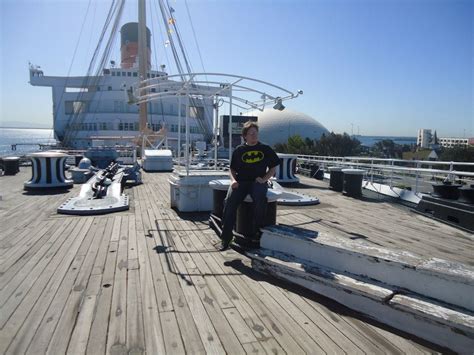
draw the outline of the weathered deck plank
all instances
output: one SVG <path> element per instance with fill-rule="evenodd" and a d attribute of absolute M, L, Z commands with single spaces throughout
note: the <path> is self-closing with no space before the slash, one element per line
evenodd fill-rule
<path fill-rule="evenodd" d="M 57 291 L 70 265 L 76 257 L 76 253 L 86 236 L 91 224 L 91 219 L 85 219 L 83 223 L 78 225 L 72 233 L 68 236 L 66 241 L 52 258 L 31 289 L 21 301 L 21 305 L 17 307 L 3 328 L 0 338 L 0 352 L 4 352 L 3 346 L 10 346 L 9 351 L 16 353 L 26 348 L 34 335 L 53 297 Z M 8 336 L 10 342 L 3 338 Z"/>
<path fill-rule="evenodd" d="M 136 201 L 135 204 L 136 231 L 137 235 L 137 256 L 139 261 L 140 277 L 140 292 L 142 299 L 144 330 L 145 349 L 151 354 L 165 353 L 165 347 L 162 327 L 160 321 L 161 317 L 158 311 L 158 306 L 155 293 L 159 294 L 163 292 L 163 289 L 158 288 L 156 293 L 153 281 L 153 276 L 150 264 L 150 259 L 148 253 L 148 248 L 146 239 L 150 238 L 145 232 L 145 228 L 143 222 L 144 217 L 143 214 L 147 211 L 142 211 L 141 206 L 142 201 Z M 168 293 L 166 288 L 166 293 Z"/>
<path fill-rule="evenodd" d="M 198 325 L 197 329 L 202 342 L 206 351 L 212 353 L 223 353 L 224 349 L 223 345 L 220 341 L 213 323 L 209 317 L 205 309 L 188 273 L 177 253 L 172 241 L 170 243 L 170 237 L 169 232 L 160 230 L 161 241 L 168 250 L 168 254 L 170 259 L 171 268 L 171 272 L 179 276 L 178 279 L 186 301 L 188 305 L 195 324 Z"/>
<path fill-rule="evenodd" d="M 76 323 L 68 346 L 67 353 L 74 354 L 85 354 L 87 347 L 88 341 L 95 312 L 97 305 L 97 300 L 101 284 L 101 275 L 91 275 L 84 295 L 83 296 Z"/>
<path fill-rule="evenodd" d="M 106 354 L 112 354 L 127 352 L 126 343 L 126 325 L 127 303 L 127 277 L 128 227 L 128 219 L 123 217 L 121 219 L 121 226 L 119 235 L 117 255 L 115 274 L 113 285 L 113 291 L 109 326 L 107 338 L 107 343 Z"/>
<path fill-rule="evenodd" d="M 113 229 L 116 224 L 120 225 L 121 217 L 116 217 L 109 220 L 112 225 L 112 232 L 104 235 L 104 239 L 110 240 L 107 251 L 101 282 L 101 290 L 97 302 L 96 312 L 91 327 L 91 331 L 87 346 L 87 352 L 90 353 L 105 354 L 106 350 L 108 329 L 111 315 L 111 309 L 113 289 L 117 259 L 118 241 L 112 241 L 119 231 Z"/>
<path fill-rule="evenodd" d="M 71 228 L 67 228 L 76 221 L 71 220 L 64 223 L 52 233 L 45 237 L 44 244 L 36 243 L 22 255 L 20 259 L 17 259 L 15 263 L 8 268 L 3 270 L 2 278 L 0 280 L 0 305 L 3 305 L 8 297 L 21 283 L 34 269 L 41 267 L 41 262 L 46 253 L 50 253 L 54 251 L 55 246 L 58 245 L 57 240 L 59 238 L 63 238 L 62 232 L 69 233 Z M 40 231 L 38 234 L 46 233 L 46 231 Z M 50 239 L 46 239 L 49 235 Z"/>

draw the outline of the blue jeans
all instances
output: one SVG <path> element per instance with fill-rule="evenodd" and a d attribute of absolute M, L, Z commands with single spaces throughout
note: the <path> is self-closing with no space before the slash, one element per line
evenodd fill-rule
<path fill-rule="evenodd" d="M 235 189 L 229 188 L 224 202 L 223 219 L 223 226 L 221 238 L 224 241 L 231 241 L 233 234 L 233 229 L 235 224 L 237 209 L 249 193 L 252 198 L 254 207 L 254 221 L 249 221 L 249 223 L 254 223 L 257 229 L 264 226 L 265 214 L 266 216 L 267 198 L 266 196 L 268 188 L 267 183 L 247 182 L 243 182 L 239 182 L 239 186 Z"/>

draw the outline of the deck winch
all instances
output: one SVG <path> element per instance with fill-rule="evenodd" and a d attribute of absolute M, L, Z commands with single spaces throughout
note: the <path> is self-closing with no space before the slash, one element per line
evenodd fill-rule
<path fill-rule="evenodd" d="M 111 163 L 107 168 L 100 170 L 82 186 L 79 196 L 69 199 L 58 208 L 58 213 L 80 215 L 89 215 L 102 214 L 125 210 L 129 209 L 129 200 L 123 191 L 128 175 L 125 168 L 116 163 Z"/>

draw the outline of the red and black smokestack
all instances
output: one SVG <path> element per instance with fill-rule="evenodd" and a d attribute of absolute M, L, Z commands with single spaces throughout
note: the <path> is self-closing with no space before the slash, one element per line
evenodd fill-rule
<path fill-rule="evenodd" d="M 121 68 L 126 69 L 132 68 L 136 62 L 138 67 L 138 22 L 131 22 L 130 23 L 124 24 L 121 28 Z M 148 27 L 146 31 L 147 55 L 147 69 L 150 70 L 151 68 L 151 49 L 150 45 L 151 39 L 151 33 Z"/>

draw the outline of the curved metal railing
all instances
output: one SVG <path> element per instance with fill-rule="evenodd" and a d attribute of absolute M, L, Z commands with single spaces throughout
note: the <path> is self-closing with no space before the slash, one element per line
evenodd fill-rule
<path fill-rule="evenodd" d="M 390 189 L 397 188 L 411 190 L 414 194 L 427 193 L 431 192 L 431 185 L 443 181 L 460 182 L 464 184 L 474 184 L 474 163 L 463 162 L 390 159 L 367 157 L 335 157 L 329 156 L 297 155 L 299 163 L 307 162 L 319 164 L 319 167 L 325 170 L 330 166 L 339 166 L 357 168 L 362 169 L 366 171 L 364 178 L 366 182 L 387 185 Z M 466 171 L 469 169 L 473 171 Z"/>

